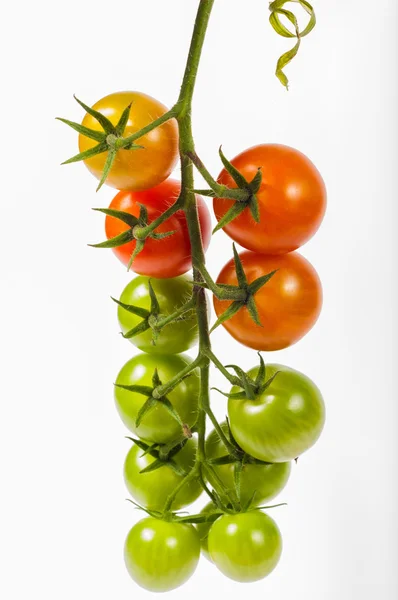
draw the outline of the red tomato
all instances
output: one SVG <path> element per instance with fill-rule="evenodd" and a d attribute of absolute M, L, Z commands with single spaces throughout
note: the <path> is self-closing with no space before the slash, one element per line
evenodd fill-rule
<path fill-rule="evenodd" d="M 304 154 L 288 146 L 273 144 L 262 144 L 244 151 L 231 161 L 247 180 L 251 181 L 260 167 L 263 175 L 260 189 L 257 194 L 260 216 L 260 223 L 255 222 L 248 207 L 223 229 L 231 238 L 247 249 L 264 254 L 283 254 L 297 249 L 313 236 L 321 224 L 326 208 L 326 189 L 321 175 L 313 164 Z M 230 200 L 214 198 L 214 210 L 219 221 L 234 203 Z M 238 187 L 225 169 L 219 175 L 218 182 L 233 188 Z"/>
<path fill-rule="evenodd" d="M 248 347 L 263 351 L 280 350 L 293 344 L 303 337 L 314 325 L 320 313 L 322 305 L 322 290 L 319 278 L 311 264 L 298 253 L 291 253 L 280 256 L 267 256 L 246 251 L 239 254 L 249 283 L 277 269 L 277 273 L 254 295 L 262 327 L 255 324 L 245 306 L 230 319 L 222 324 L 234 338 Z M 222 270 L 216 282 L 237 285 L 237 280 L 233 259 Z M 231 302 L 221 301 L 214 297 L 214 306 L 218 317 L 227 309 Z"/>
<path fill-rule="evenodd" d="M 183 274 L 192 268 L 191 253 L 191 247 L 185 214 L 181 209 L 169 218 L 156 229 L 157 233 L 176 231 L 173 235 L 159 240 L 148 238 L 142 251 L 136 256 L 131 267 L 135 272 L 149 277 L 164 278 L 172 278 Z M 122 191 L 117 194 L 110 204 L 110 208 L 130 213 L 138 217 L 140 210 L 140 204 L 146 205 L 149 222 L 154 220 L 175 202 L 180 192 L 180 182 L 169 179 L 155 187 L 141 192 Z M 197 196 L 197 204 L 204 249 L 206 250 L 210 242 L 211 236 L 211 222 L 209 210 L 202 197 Z M 114 217 L 107 216 L 105 223 L 106 234 L 109 239 L 129 229 L 128 225 Z M 112 249 L 116 255 L 123 264 L 127 265 L 135 248 L 136 240 Z"/>

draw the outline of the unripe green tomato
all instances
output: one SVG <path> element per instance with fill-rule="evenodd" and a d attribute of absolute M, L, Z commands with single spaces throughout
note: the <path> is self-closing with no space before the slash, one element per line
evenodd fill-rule
<path fill-rule="evenodd" d="M 279 371 L 269 387 L 254 400 L 228 400 L 228 411 L 231 430 L 234 437 L 237 442 L 245 452 L 261 460 L 274 463 L 290 461 L 296 458 L 315 444 L 321 434 L 325 420 L 325 407 L 321 393 L 312 380 L 301 373 L 282 365 L 272 364 L 266 366 L 266 376 L 270 377 Z M 255 378 L 258 372 L 258 366 L 247 372 L 251 378 Z M 240 388 L 233 387 L 230 393 L 241 392 Z"/>
<path fill-rule="evenodd" d="M 213 522 L 209 522 L 205 522 L 196 524 L 196 528 L 198 532 L 201 544 L 201 550 L 206 559 L 212 562 L 211 556 L 210 556 L 208 548 L 208 534 Z M 204 508 L 200 511 L 200 514 L 207 515 L 213 512 L 218 510 L 216 506 L 211 502 L 206 504 Z"/>
<path fill-rule="evenodd" d="M 238 582 L 252 582 L 262 579 L 271 573 L 279 562 L 282 550 L 282 538 L 279 530 L 272 518 L 258 510 L 248 512 L 222 516 L 211 526 L 208 536 L 208 547 L 211 558 L 217 568 L 226 576 Z"/>
<path fill-rule="evenodd" d="M 177 473 L 166 463 L 158 469 L 144 473 L 139 472 L 153 463 L 156 459 L 149 454 L 143 455 L 143 450 L 136 445 L 133 445 L 126 457 L 124 468 L 124 477 L 126 485 L 131 495 L 138 503 L 151 510 L 162 511 L 169 496 L 185 477 Z M 171 509 L 178 510 L 194 502 L 202 494 L 202 487 L 197 479 L 193 479 L 184 485 L 174 500 Z M 190 439 L 178 453 L 173 456 L 173 461 L 187 473 L 191 471 L 195 462 L 197 445 L 195 439 Z"/>
<path fill-rule="evenodd" d="M 145 441 L 162 444 L 177 439 L 182 433 L 181 426 L 160 401 L 144 416 L 139 426 L 136 426 L 136 420 L 139 412 L 148 397 L 137 392 L 132 392 L 116 386 L 114 391 L 116 405 L 121 418 L 128 429 Z M 136 356 L 123 366 L 116 379 L 116 384 L 153 387 L 152 378 L 156 368 L 160 379 L 164 384 L 174 377 L 192 361 L 183 355 L 152 355 L 143 353 Z M 191 427 L 196 423 L 198 411 L 199 385 L 198 370 L 195 370 L 174 389 L 167 396 L 183 423 Z"/>
<path fill-rule="evenodd" d="M 242 506 L 246 506 L 252 499 L 252 506 L 257 506 L 269 501 L 277 496 L 285 486 L 289 478 L 291 470 L 291 462 L 282 462 L 284 463 L 264 464 L 265 465 L 247 463 L 243 465 L 240 478 L 240 502 Z M 213 465 L 213 469 L 228 491 L 228 495 L 225 499 L 228 503 L 228 498 L 232 498 L 233 502 L 238 502 L 234 479 L 235 463 L 223 465 Z M 212 430 L 206 441 L 206 455 L 210 460 L 224 456 L 229 453 L 220 439 L 216 430 Z M 209 471 L 207 475 L 209 483 L 216 489 L 219 490 L 216 477 Z M 228 428 L 226 423 L 222 423 L 221 427 L 228 438 Z"/>
<path fill-rule="evenodd" d="M 193 574 L 198 564 L 200 553 L 200 543 L 198 533 L 192 525 L 174 522 L 169 522 L 149 517 L 138 522 L 130 531 L 126 539 L 124 553 L 127 570 L 134 581 L 144 589 L 154 592 L 163 592 L 170 591 L 184 584 Z"/>
<path fill-rule="evenodd" d="M 191 309 L 184 314 L 184 319 L 173 322 L 162 328 L 154 346 L 152 338 L 152 329 L 147 330 L 140 334 L 128 339 L 142 351 L 150 353 L 161 353 L 176 354 L 186 351 L 197 342 L 198 328 L 195 309 Z M 169 279 L 150 279 L 151 284 L 158 300 L 160 308 L 159 318 L 166 317 L 173 313 L 189 300 L 192 294 L 192 286 L 185 276 Z M 120 301 L 125 304 L 134 305 L 147 310 L 151 309 L 151 301 L 149 290 L 149 278 L 144 276 L 137 276 L 127 285 L 120 296 Z M 118 311 L 118 318 L 121 329 L 124 334 L 136 327 L 142 321 L 142 317 L 136 315 L 119 306 Z"/>

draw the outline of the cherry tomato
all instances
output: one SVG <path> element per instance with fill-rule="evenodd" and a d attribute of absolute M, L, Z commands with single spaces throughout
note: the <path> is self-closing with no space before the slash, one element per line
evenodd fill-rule
<path fill-rule="evenodd" d="M 252 582 L 262 579 L 271 573 L 278 564 L 282 550 L 282 540 L 280 532 L 274 520 L 257 509 L 256 511 L 241 513 L 233 515 L 225 515 L 219 518 L 211 527 L 208 536 L 208 546 L 210 555 L 214 563 L 223 574 L 232 579 L 239 582 Z"/>
<path fill-rule="evenodd" d="M 126 539 L 124 553 L 127 570 L 134 581 L 144 589 L 154 592 L 163 592 L 170 591 L 184 584 L 195 572 L 200 557 L 200 543 L 198 535 L 193 525 L 174 522 L 169 522 L 149 517 L 138 522 L 130 531 Z"/>
<path fill-rule="evenodd" d="M 260 222 L 256 223 L 248 207 L 237 217 L 224 227 L 224 231 L 234 240 L 245 248 L 256 252 L 268 254 L 283 254 L 297 249 L 313 236 L 321 224 L 326 208 L 326 189 L 322 177 L 314 165 L 304 154 L 288 146 L 273 144 L 262 144 L 244 151 L 231 161 L 247 180 L 251 181 L 257 172 L 258 168 L 262 169 L 262 181 L 260 189 L 256 194 L 259 206 Z M 215 215 L 219 221 L 231 207 L 234 201 L 216 198 L 214 202 Z M 232 188 L 238 186 L 225 169 L 219 175 L 218 182 Z"/>
<path fill-rule="evenodd" d="M 178 422 L 159 401 L 152 410 L 144 416 L 139 426 L 136 428 L 136 420 L 140 410 L 148 398 L 140 393 L 128 391 L 119 387 L 115 386 L 115 399 L 117 408 L 121 418 L 128 429 L 141 438 L 149 442 L 162 444 L 177 439 L 181 434 L 181 427 Z M 127 362 L 118 374 L 116 384 L 153 387 L 152 378 L 156 368 L 160 379 L 164 384 L 174 377 L 192 361 L 182 355 L 158 355 L 140 354 Z M 183 423 L 193 427 L 197 419 L 199 388 L 199 379 L 195 370 L 192 375 L 181 382 L 167 397 L 179 415 Z"/>
<path fill-rule="evenodd" d="M 192 309 L 184 314 L 184 319 L 170 323 L 161 329 L 155 345 L 153 341 L 152 330 L 149 329 L 129 339 L 136 346 L 142 351 L 155 354 L 162 353 L 174 354 L 184 352 L 196 343 L 198 335 L 196 311 Z M 160 309 L 159 319 L 166 317 L 173 313 L 189 300 L 192 294 L 192 286 L 184 276 L 171 279 L 151 279 L 151 284 L 159 303 Z M 124 289 L 119 300 L 125 304 L 134 305 L 147 310 L 151 309 L 151 300 L 149 290 L 149 278 L 140 276 L 133 279 Z M 137 326 L 142 322 L 142 317 L 138 316 L 119 306 L 118 311 L 118 319 L 123 333 L 125 334 Z"/>
<path fill-rule="evenodd" d="M 262 327 L 254 323 L 246 307 L 244 307 L 231 318 L 224 322 L 223 326 L 237 341 L 251 348 L 264 351 L 280 350 L 297 342 L 313 327 L 320 313 L 322 305 L 322 290 L 319 278 L 311 264 L 298 253 L 292 253 L 281 256 L 268 256 L 246 251 L 239 254 L 249 283 L 256 279 L 277 269 L 277 273 L 254 295 Z M 233 259 L 224 266 L 216 282 L 237 285 L 237 280 Z M 231 302 L 221 301 L 214 297 L 214 306 L 218 317 L 227 309 Z"/>
<path fill-rule="evenodd" d="M 177 473 L 166 463 L 156 470 L 145 473 L 140 472 L 157 460 L 149 454 L 143 455 L 143 450 L 136 445 L 133 445 L 126 458 L 124 466 L 124 477 L 126 485 L 132 497 L 140 504 L 149 509 L 162 511 L 169 496 L 185 477 Z M 198 480 L 192 480 L 185 484 L 176 497 L 171 508 L 174 510 L 178 510 L 194 502 L 202 493 L 202 488 Z M 197 443 L 191 438 L 185 445 L 172 459 L 178 467 L 189 473 L 193 467 L 195 462 Z"/>
<path fill-rule="evenodd" d="M 174 119 L 166 122 L 134 142 L 145 147 L 143 149 L 119 150 L 113 165 L 106 180 L 107 184 L 120 190 L 132 190 L 137 191 L 151 188 L 161 183 L 170 175 L 177 161 L 178 155 L 178 126 Z M 108 95 L 97 102 L 92 108 L 108 118 L 113 125 L 117 124 L 124 110 L 131 103 L 130 115 L 122 137 L 128 137 L 141 129 L 167 112 L 167 108 L 157 100 L 145 94 L 138 92 L 119 92 Z M 103 153 L 84 160 L 86 166 L 97 179 L 101 178 L 108 153 Z M 83 152 L 95 146 L 98 142 L 79 133 L 79 150 Z M 82 122 L 83 126 L 103 132 L 102 127 L 95 118 L 87 113 Z"/>
<path fill-rule="evenodd" d="M 192 268 L 191 247 L 185 214 L 179 210 L 156 229 L 156 233 L 176 232 L 174 234 L 162 239 L 147 238 L 144 248 L 135 258 L 131 268 L 140 274 L 158 278 L 172 278 L 183 274 Z M 141 192 L 119 192 L 111 202 L 110 208 L 126 212 L 138 217 L 140 212 L 140 204 L 145 205 L 148 211 L 149 222 L 153 221 L 175 202 L 180 192 L 180 182 L 169 179 L 158 186 Z M 197 195 L 197 203 L 204 250 L 209 246 L 211 235 L 211 222 L 209 210 L 201 197 Z M 105 230 L 108 240 L 128 230 L 129 226 L 120 220 L 114 217 L 107 216 L 105 222 Z M 123 264 L 128 265 L 137 242 L 134 240 L 112 250 Z"/>
<path fill-rule="evenodd" d="M 212 562 L 209 552 L 208 547 L 208 534 L 213 522 L 209 521 L 209 522 L 198 523 L 196 526 L 200 540 L 201 544 L 201 550 L 206 559 Z M 213 512 L 218 510 L 216 506 L 210 501 L 200 512 L 200 514 L 207 515 Z"/>
<path fill-rule="evenodd" d="M 278 373 L 267 389 L 254 400 L 228 400 L 228 411 L 231 430 L 235 439 L 245 452 L 261 460 L 276 463 L 290 461 L 296 458 L 315 444 L 323 430 L 325 419 L 325 407 L 321 393 L 312 380 L 301 373 L 282 365 L 272 364 L 267 366 L 266 374 L 269 378 Z M 258 372 L 258 366 L 249 371 L 249 376 L 255 378 Z M 230 392 L 242 391 L 235 387 Z"/>
<path fill-rule="evenodd" d="M 291 465 L 288 461 L 277 464 L 250 464 L 250 457 L 247 457 L 248 462 L 243 465 L 240 477 L 240 499 L 238 499 L 235 486 L 234 474 L 235 470 L 235 463 L 223 465 L 214 465 L 213 467 L 219 480 L 221 480 L 228 491 L 228 496 L 236 502 L 240 501 L 241 505 L 245 506 L 252 500 L 252 506 L 257 506 L 269 501 L 279 494 L 285 486 L 290 475 Z M 214 429 L 208 437 L 206 441 L 206 456 L 210 459 L 215 459 L 229 454 L 223 443 Z M 217 479 L 209 470 L 208 479 L 212 486 L 218 490 Z M 228 435 L 228 428 L 226 423 L 222 423 L 222 427 L 225 434 Z"/>

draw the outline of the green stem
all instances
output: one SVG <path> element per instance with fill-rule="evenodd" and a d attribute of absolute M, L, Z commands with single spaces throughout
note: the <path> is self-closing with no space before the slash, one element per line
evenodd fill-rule
<path fill-rule="evenodd" d="M 181 195 L 173 205 L 168 208 L 167 210 L 145 227 L 138 227 L 134 228 L 134 237 L 137 239 L 145 240 L 153 231 L 169 218 L 182 208 Z"/>
<path fill-rule="evenodd" d="M 154 321 L 154 329 L 161 329 L 167 325 L 171 322 L 177 319 L 188 311 L 194 308 L 195 304 L 195 299 L 192 297 L 191 299 L 174 312 L 166 317 L 162 318 L 157 321 Z M 152 327 L 150 319 L 149 320 Z"/>
<path fill-rule="evenodd" d="M 198 215 L 194 185 L 193 165 L 190 156 L 195 150 L 192 129 L 191 113 L 192 109 L 192 100 L 201 54 L 203 45 L 214 0 L 200 0 L 187 62 L 179 98 L 177 105 L 179 112 L 177 119 L 179 127 L 179 147 L 181 166 L 181 196 L 186 216 L 191 245 L 194 281 L 203 281 L 201 270 L 205 263 L 205 258 Z M 199 413 L 196 428 L 198 435 L 198 445 L 197 462 L 198 468 L 205 459 L 206 414 L 206 408 L 209 404 L 210 399 L 209 368 L 210 363 L 204 352 L 211 347 L 209 332 L 207 301 L 205 290 L 198 286 L 194 286 L 193 293 L 195 300 L 199 334 L 200 380 Z"/>
<path fill-rule="evenodd" d="M 169 512 L 176 497 L 181 490 L 186 485 L 191 481 L 198 476 L 198 467 L 197 463 L 192 470 L 180 483 L 173 491 L 169 496 L 166 502 L 164 509 L 164 514 Z"/>
<path fill-rule="evenodd" d="M 156 128 L 160 126 L 173 118 L 176 118 L 178 114 L 178 110 L 176 106 L 175 106 L 163 115 L 157 119 L 153 121 L 143 128 L 131 135 L 125 138 L 117 138 L 115 142 L 115 149 L 121 149 L 139 139 Z"/>
<path fill-rule="evenodd" d="M 220 478 L 217 472 L 211 464 L 205 463 L 203 466 L 205 471 L 207 471 L 211 473 L 213 480 L 217 482 L 218 492 L 221 496 L 225 496 L 228 500 L 235 510 L 238 510 L 239 508 L 232 494 L 226 488 L 224 484 Z"/>
<path fill-rule="evenodd" d="M 199 467 L 199 474 L 198 478 L 201 485 L 205 492 L 216 506 L 220 509 L 221 507 L 216 497 L 208 487 L 203 474 L 203 467 L 201 464 Z"/>
<path fill-rule="evenodd" d="M 250 192 L 247 190 L 236 188 L 231 189 L 224 185 L 219 184 L 212 176 L 199 157 L 196 152 L 189 152 L 188 156 L 211 189 L 219 198 L 230 199 L 238 201 L 247 201 L 250 196 Z"/>
<path fill-rule="evenodd" d="M 201 273 L 203 279 L 209 289 L 210 289 L 217 299 L 222 300 L 246 300 L 247 296 L 247 292 L 245 290 L 235 287 L 228 289 L 220 286 L 215 283 L 210 274 L 207 270 L 204 264 L 203 264 L 198 267 Z"/>
<path fill-rule="evenodd" d="M 205 410 L 211 421 L 220 439 L 230 454 L 234 456 L 236 453 L 236 449 L 234 445 L 229 441 L 227 437 L 224 433 L 209 405 L 208 405 Z"/>
<path fill-rule="evenodd" d="M 242 382 L 239 379 L 239 378 L 231 374 L 219 360 L 215 354 L 210 350 L 208 350 L 206 354 L 211 361 L 216 367 L 227 379 L 232 385 L 241 387 Z"/>
<path fill-rule="evenodd" d="M 180 119 L 186 112 L 190 113 L 194 88 L 203 45 L 211 12 L 214 4 L 214 0 L 199 0 L 199 4 L 187 62 L 179 98 L 177 105 L 180 111 Z"/>
<path fill-rule="evenodd" d="M 182 379 L 188 375 L 198 367 L 202 361 L 202 357 L 199 355 L 194 361 L 190 363 L 174 377 L 168 382 L 161 386 L 156 387 L 152 392 L 153 397 L 158 399 L 166 395 L 176 387 L 178 386 Z"/>

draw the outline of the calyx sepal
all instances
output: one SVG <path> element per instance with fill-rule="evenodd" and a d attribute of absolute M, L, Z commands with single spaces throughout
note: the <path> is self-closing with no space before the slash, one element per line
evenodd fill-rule
<path fill-rule="evenodd" d="M 254 296 L 276 273 L 277 269 L 265 275 L 260 277 L 249 284 L 239 255 L 233 243 L 234 262 L 238 285 L 236 286 L 216 284 L 221 289 L 229 290 L 230 294 L 234 290 L 242 290 L 242 299 L 234 300 L 229 306 L 218 318 L 211 330 L 212 331 L 221 324 L 231 318 L 245 306 L 256 325 L 262 326 Z M 227 300 L 220 295 L 219 300 Z"/>
<path fill-rule="evenodd" d="M 115 383 L 115 387 L 134 393 L 138 393 L 147 397 L 147 399 L 142 406 L 139 411 L 136 418 L 135 425 L 137 429 L 147 414 L 157 405 L 163 406 L 172 417 L 181 426 L 181 430 L 185 431 L 185 425 L 182 421 L 180 416 L 167 396 L 156 393 L 158 388 L 162 386 L 157 369 L 155 369 L 152 379 L 152 386 L 130 385 L 119 384 Z M 182 379 L 177 383 L 181 383 Z"/>
<path fill-rule="evenodd" d="M 103 173 L 97 188 L 97 192 L 106 181 L 115 160 L 118 151 L 123 148 L 125 150 L 135 150 L 142 149 L 145 147 L 133 143 L 123 144 L 123 134 L 128 121 L 131 105 L 131 103 L 125 108 L 116 126 L 105 116 L 101 113 L 90 107 L 74 96 L 75 99 L 81 107 L 99 123 L 103 131 L 94 130 L 72 121 L 58 117 L 57 119 L 64 123 L 82 135 L 98 142 L 98 144 L 89 149 L 78 154 L 63 162 L 62 164 L 68 164 L 85 160 L 102 153 L 107 153 L 107 157 L 104 166 Z"/>
<path fill-rule="evenodd" d="M 253 218 L 256 223 L 260 223 L 260 215 L 257 194 L 260 188 L 262 180 L 262 172 L 260 167 L 253 179 L 249 183 L 246 179 L 223 154 L 222 147 L 219 147 L 219 154 L 224 167 L 236 184 L 238 188 L 247 192 L 246 199 L 242 200 L 236 200 L 229 210 L 225 213 L 216 226 L 213 231 L 213 234 L 227 225 L 243 212 L 248 207 Z"/>
<path fill-rule="evenodd" d="M 103 242 L 95 244 L 89 244 L 90 247 L 99 248 L 114 248 L 135 241 L 136 244 L 127 266 L 127 270 L 129 271 L 136 257 L 143 249 L 145 245 L 146 239 L 150 238 L 158 240 L 174 235 L 175 231 L 163 232 L 159 233 L 151 230 L 146 233 L 142 232 L 149 226 L 148 215 L 148 211 L 146 205 L 140 204 L 140 213 L 138 217 L 124 211 L 106 208 L 94 208 L 93 210 L 117 219 L 128 225 L 129 229 Z"/>

